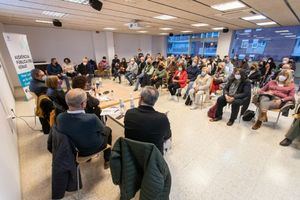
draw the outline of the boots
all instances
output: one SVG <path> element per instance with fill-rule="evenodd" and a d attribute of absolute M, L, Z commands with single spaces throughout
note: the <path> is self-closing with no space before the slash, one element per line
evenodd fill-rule
<path fill-rule="evenodd" d="M 260 128 L 262 124 L 262 121 L 258 120 L 256 122 L 252 127 L 253 130 L 256 130 Z"/>

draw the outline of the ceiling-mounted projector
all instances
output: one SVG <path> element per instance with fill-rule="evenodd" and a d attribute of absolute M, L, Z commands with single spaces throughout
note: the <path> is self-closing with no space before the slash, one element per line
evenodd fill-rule
<path fill-rule="evenodd" d="M 131 30 L 137 30 L 142 28 L 138 22 L 138 20 L 132 20 L 132 22 L 128 23 L 128 28 Z"/>

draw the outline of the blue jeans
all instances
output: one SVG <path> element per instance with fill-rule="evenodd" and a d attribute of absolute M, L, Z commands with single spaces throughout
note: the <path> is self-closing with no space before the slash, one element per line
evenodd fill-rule
<path fill-rule="evenodd" d="M 134 73 L 130 72 L 126 72 L 125 74 L 125 78 L 128 80 L 131 85 L 134 83 L 132 82 L 136 75 Z"/>
<path fill-rule="evenodd" d="M 135 89 L 136 91 L 139 87 L 140 83 L 141 83 L 144 76 L 144 75 L 143 71 L 141 74 L 137 75 L 136 79 L 137 77 L 137 79 L 135 87 Z"/>
<path fill-rule="evenodd" d="M 63 75 L 59 78 L 62 80 L 66 82 L 67 90 L 70 90 L 71 89 L 69 80 L 67 75 Z"/>
<path fill-rule="evenodd" d="M 188 85 L 187 89 L 185 93 L 186 96 L 189 95 L 189 91 L 192 89 L 194 82 L 195 81 L 190 81 Z"/>

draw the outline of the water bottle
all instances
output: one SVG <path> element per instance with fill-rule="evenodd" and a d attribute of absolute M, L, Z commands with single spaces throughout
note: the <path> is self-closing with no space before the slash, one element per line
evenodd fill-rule
<path fill-rule="evenodd" d="M 99 81 L 99 87 L 102 87 L 102 78 L 100 76 Z"/>
<path fill-rule="evenodd" d="M 122 99 L 119 100 L 120 107 L 120 111 L 121 115 L 124 115 L 125 111 L 125 105 Z"/>
<path fill-rule="evenodd" d="M 134 94 L 130 93 L 130 106 L 131 110 L 133 108 L 135 108 L 133 95 Z"/>
<path fill-rule="evenodd" d="M 100 84 L 99 80 L 96 80 L 96 88 L 98 91 Z"/>

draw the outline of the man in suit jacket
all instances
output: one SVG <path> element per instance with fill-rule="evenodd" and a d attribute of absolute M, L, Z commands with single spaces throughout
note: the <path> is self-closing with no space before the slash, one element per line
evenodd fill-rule
<path fill-rule="evenodd" d="M 166 115 L 162 113 L 156 111 L 153 107 L 157 100 L 159 96 L 158 90 L 151 86 L 147 86 L 142 89 L 140 98 L 139 103 L 139 107 L 131 109 L 126 112 L 124 121 L 125 127 L 125 137 L 130 139 L 139 141 L 144 142 L 153 143 L 160 151 L 163 155 L 163 143 L 171 137 L 170 123 Z"/>
<path fill-rule="evenodd" d="M 79 156 L 88 156 L 96 153 L 106 148 L 107 144 L 111 145 L 112 138 L 111 133 L 111 129 L 105 126 L 95 114 L 89 114 L 84 112 L 87 102 L 87 95 L 85 91 L 81 89 L 71 89 L 66 95 L 66 101 L 69 108 L 67 112 L 62 113 L 58 115 L 57 120 L 57 127 L 60 132 L 66 135 L 70 138 L 72 142 L 79 151 Z M 104 166 L 106 170 L 109 166 L 109 161 L 111 149 L 106 149 L 104 152 L 105 165 Z"/>

